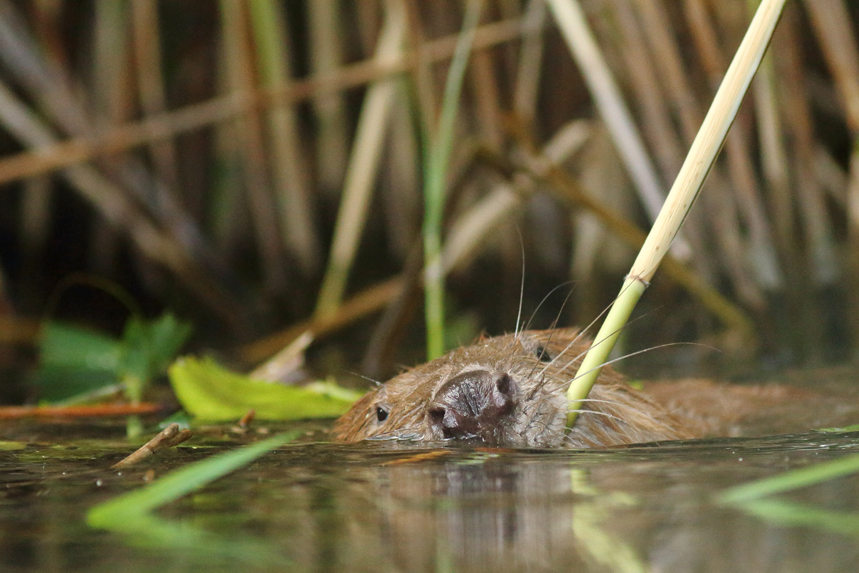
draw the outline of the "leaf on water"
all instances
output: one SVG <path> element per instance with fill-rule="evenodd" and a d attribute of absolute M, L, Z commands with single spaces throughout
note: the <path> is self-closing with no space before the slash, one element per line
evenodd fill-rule
<path fill-rule="evenodd" d="M 843 427 L 837 427 L 821 428 L 817 429 L 817 431 L 829 433 L 844 433 L 859 432 L 859 423 L 854 425 Z"/>
<path fill-rule="evenodd" d="M 253 379 L 224 369 L 211 360 L 186 357 L 176 361 L 168 370 L 170 380 L 176 395 L 184 408 L 197 419 L 208 421 L 223 421 L 236 420 L 252 409 L 256 412 L 257 419 L 276 420 L 288 420 L 336 417 L 345 412 L 361 394 L 331 384 L 316 384 L 305 387 L 286 386 Z"/>

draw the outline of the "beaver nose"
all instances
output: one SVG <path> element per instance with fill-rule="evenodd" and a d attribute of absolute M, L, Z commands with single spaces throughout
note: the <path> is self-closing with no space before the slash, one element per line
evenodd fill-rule
<path fill-rule="evenodd" d="M 460 374 L 447 381 L 439 388 L 428 409 L 428 417 L 436 435 L 446 439 L 457 438 L 478 438 L 489 443 L 497 443 L 503 422 L 515 406 L 516 384 L 507 373 L 494 373 L 484 370 L 475 370 Z"/>

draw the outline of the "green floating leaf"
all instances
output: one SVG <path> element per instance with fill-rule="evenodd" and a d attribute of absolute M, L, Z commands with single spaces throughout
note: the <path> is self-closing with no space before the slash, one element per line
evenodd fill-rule
<path fill-rule="evenodd" d="M 844 433 L 859 432 L 859 424 L 843 427 L 839 427 L 819 428 L 817 431 L 829 433 Z"/>
<path fill-rule="evenodd" d="M 336 417 L 345 412 L 360 395 L 332 384 L 315 385 L 307 387 L 286 386 L 252 379 L 224 369 L 210 359 L 198 359 L 187 357 L 176 361 L 168 370 L 170 380 L 176 395 L 183 407 L 197 419 L 208 421 L 221 421 L 236 420 L 253 408 L 258 419 L 275 420 L 288 420 Z"/>

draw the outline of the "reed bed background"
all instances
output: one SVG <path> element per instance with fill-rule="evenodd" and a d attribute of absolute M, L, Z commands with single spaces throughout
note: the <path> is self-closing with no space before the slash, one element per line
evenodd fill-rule
<path fill-rule="evenodd" d="M 423 353 L 421 304 L 424 157 L 438 121 L 445 81 L 467 7 L 460 0 L 361 0 L 81 1 L 35 0 L 0 3 L 0 364 L 16 368 L 36 340 L 44 316 L 80 319 L 116 329 L 128 311 L 103 292 L 124 289 L 144 312 L 168 308 L 197 325 L 197 344 L 222 348 L 248 366 L 272 355 L 309 328 L 318 341 L 336 334 L 364 374 L 379 379 Z M 525 319 L 554 287 L 561 286 L 538 310 L 530 326 L 589 323 L 610 303 L 679 167 L 757 3 L 648 0 L 582 0 L 598 57 L 573 59 L 543 0 L 486 0 L 482 4 L 456 117 L 443 220 L 442 270 L 447 286 L 448 344 L 467 343 L 478 333 L 511 331 L 516 324 L 523 264 Z M 687 346 L 659 351 L 673 360 L 789 365 L 853 358 L 859 329 L 859 57 L 856 5 L 841 0 L 789 2 L 770 49 L 700 198 L 625 338 L 627 350 L 683 340 L 716 346 Z"/>

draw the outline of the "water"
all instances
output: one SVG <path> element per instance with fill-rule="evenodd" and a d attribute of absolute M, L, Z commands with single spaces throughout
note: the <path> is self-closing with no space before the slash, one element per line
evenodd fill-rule
<path fill-rule="evenodd" d="M 798 524 L 777 522 L 713 502 L 713 495 L 727 487 L 859 452 L 859 433 L 806 433 L 742 439 L 720 439 L 593 451 L 518 451 L 464 447 L 431 449 L 385 444 L 336 445 L 323 442 L 324 434 L 315 432 L 157 511 L 151 529 L 163 538 L 89 529 L 84 520 L 89 507 L 142 486 L 148 472 L 160 477 L 172 470 L 260 438 L 258 434 L 237 435 L 225 427 L 200 430 L 184 445 L 120 473 L 107 468 L 133 449 L 124 439 L 124 424 L 119 421 L 99 423 L 2 423 L 0 431 L 0 543 L 0 572 L 121 571 L 374 571 L 779 571 L 859 571 L 859 475 L 848 476 L 774 497 L 781 502 L 801 504 L 808 515 Z M 283 427 L 265 426 L 274 433 Z"/>

